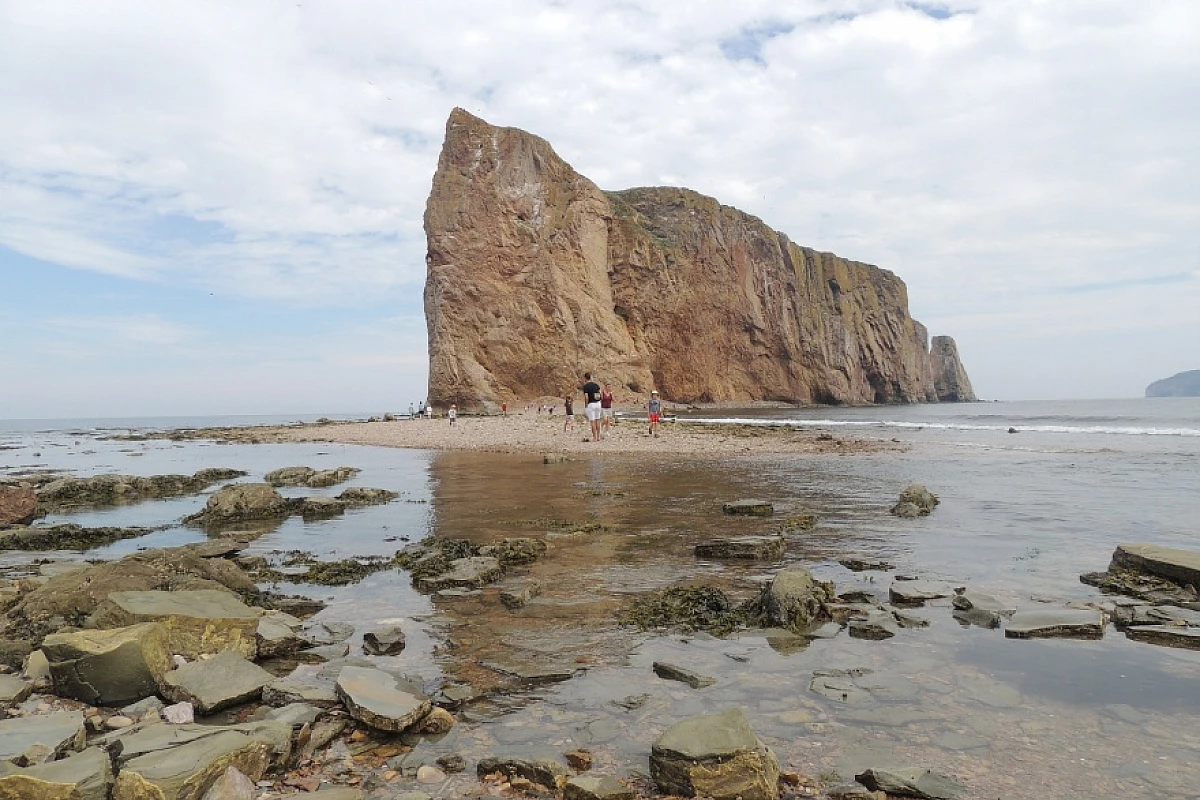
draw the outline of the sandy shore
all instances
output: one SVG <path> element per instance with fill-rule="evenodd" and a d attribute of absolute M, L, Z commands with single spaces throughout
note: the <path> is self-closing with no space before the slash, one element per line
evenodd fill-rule
<path fill-rule="evenodd" d="M 649 453 L 712 456 L 775 454 L 865 453 L 905 450 L 905 445 L 888 441 L 847 438 L 816 429 L 761 425 L 720 425 L 683 421 L 663 423 L 657 437 L 649 437 L 646 423 L 627 420 L 615 422 L 599 442 L 588 442 L 589 428 L 581 415 L 573 430 L 563 432 L 564 417 L 529 412 L 501 416 L 464 416 L 452 426 L 445 418 L 370 422 L 342 422 L 238 428 L 215 428 L 172 432 L 171 438 L 201 438 L 260 443 L 317 441 L 421 449 L 580 454 L 593 453 Z"/>

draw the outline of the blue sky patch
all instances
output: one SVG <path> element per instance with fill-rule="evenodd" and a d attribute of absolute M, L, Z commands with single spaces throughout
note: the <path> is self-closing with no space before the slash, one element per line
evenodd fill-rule
<path fill-rule="evenodd" d="M 765 22 L 741 28 L 737 34 L 720 41 L 720 49 L 725 57 L 733 61 L 752 61 L 761 65 L 766 64 L 762 51 L 763 44 L 773 38 L 790 33 L 796 27 L 790 23 L 772 22 Z"/>

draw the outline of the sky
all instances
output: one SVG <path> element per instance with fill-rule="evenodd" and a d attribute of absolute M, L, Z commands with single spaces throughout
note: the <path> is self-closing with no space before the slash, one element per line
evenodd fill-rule
<path fill-rule="evenodd" d="M 494 124 L 535 132 L 604 189 L 681 184 L 756 215 L 797 243 L 888 268 L 907 282 L 912 314 L 933 333 L 954 335 L 978 396 L 994 400 L 1135 397 L 1153 380 L 1200 367 L 1200 4 L 1192 0 L 739 0 L 486 0 L 231 0 L 0 1 L 0 418 L 401 411 L 426 395 L 427 357 L 422 301 L 425 245 L 422 217 L 449 112 L 458 105 Z"/>

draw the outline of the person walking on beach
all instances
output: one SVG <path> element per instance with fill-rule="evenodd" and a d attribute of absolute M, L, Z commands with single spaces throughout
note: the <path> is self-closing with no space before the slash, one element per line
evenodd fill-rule
<path fill-rule="evenodd" d="M 448 410 L 448 417 L 450 426 L 454 426 L 457 417 L 457 413 L 456 404 L 451 404 Z"/>
<path fill-rule="evenodd" d="M 433 420 L 433 410 L 432 405 L 426 403 L 425 408 L 425 415 L 427 420 Z"/>
<path fill-rule="evenodd" d="M 583 375 L 585 382 L 579 389 L 584 394 L 585 402 L 585 414 L 590 426 L 591 434 L 591 441 L 595 442 L 600 440 L 600 421 L 602 414 L 600 395 L 601 389 L 600 385 L 592 380 L 591 372 L 587 372 Z"/>
<path fill-rule="evenodd" d="M 648 403 L 649 425 L 649 435 L 658 436 L 658 427 L 661 420 L 662 408 L 662 403 L 657 390 L 652 390 L 650 399 Z"/>
<path fill-rule="evenodd" d="M 564 397 L 566 417 L 563 430 L 564 434 L 575 429 L 575 422 L 573 410 L 573 398 L 572 394 L 568 392 Z"/>
<path fill-rule="evenodd" d="M 614 396 L 606 382 L 600 395 L 600 399 L 602 414 L 602 430 L 607 432 L 612 423 L 613 417 L 613 408 Z"/>

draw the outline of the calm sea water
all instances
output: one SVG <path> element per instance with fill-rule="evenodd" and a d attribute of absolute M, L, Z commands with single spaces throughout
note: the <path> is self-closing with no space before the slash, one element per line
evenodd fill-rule
<path fill-rule="evenodd" d="M 730 521 L 718 512 L 722 500 L 754 496 L 773 500 L 779 514 L 813 510 L 820 520 L 817 530 L 790 540 L 788 556 L 844 589 L 860 588 L 884 598 L 892 573 L 850 573 L 836 559 L 849 555 L 885 559 L 900 573 L 943 579 L 997 595 L 1021 607 L 1102 601 L 1078 574 L 1105 568 L 1116 544 L 1138 540 L 1200 550 L 1200 399 L 1018 402 L 872 408 L 696 412 L 686 416 L 710 422 L 773 423 L 910 444 L 903 452 L 867 455 L 690 459 L 599 457 L 548 467 L 536 456 L 427 452 L 324 444 L 252 445 L 113 439 L 115 434 L 170 428 L 294 422 L 301 418 L 0 421 L 0 476 L 55 469 L 77 474 L 191 472 L 210 465 L 247 469 L 251 481 L 282 465 L 359 466 L 354 484 L 402 491 L 401 501 L 318 522 L 288 521 L 253 543 L 260 554 L 303 548 L 325 559 L 384 553 L 432 533 L 485 540 L 503 535 L 545 535 L 552 554 L 532 571 L 545 585 L 544 596 L 519 615 L 504 611 L 492 596 L 450 602 L 417 594 L 402 573 L 379 574 L 346 588 L 283 586 L 327 599 L 325 617 L 356 622 L 399 617 L 411 620 L 409 647 L 395 663 L 426 678 L 474 678 L 477 662 L 524 656 L 540 662 L 568 657 L 592 667 L 496 717 L 459 727 L 451 739 L 426 745 L 431 754 L 455 748 L 469 757 L 502 743 L 590 746 L 619 774 L 641 768 L 652 737 L 679 716 L 742 705 L 763 738 L 801 772 L 837 771 L 843 776 L 884 759 L 917 763 L 960 776 L 976 798 L 1194 797 L 1200 781 L 1200 654 L 1130 642 L 1111 627 L 1100 642 L 1006 640 L 999 631 L 959 627 L 943 602 L 922 611 L 931 626 L 879 643 L 840 637 L 789 653 L 753 636 L 727 641 L 650 635 L 617 648 L 614 614 L 633 594 L 695 579 L 749 592 L 774 569 L 697 561 L 691 545 L 713 533 L 757 532 L 758 521 Z M 0 553 L 0 565 L 18 566 L 35 557 L 112 558 L 142 547 L 198 542 L 204 535 L 177 522 L 206 502 L 202 495 L 52 517 L 88 525 L 162 525 L 163 531 L 86 553 Z M 885 688 L 883 717 L 821 699 L 808 690 L 813 670 L 831 667 L 873 668 Z M 900 521 L 885 512 L 909 482 L 922 482 L 941 497 L 941 506 L 928 518 Z M 717 685 L 700 693 L 656 680 L 648 665 L 665 657 L 719 677 Z M 645 691 L 655 698 L 640 712 L 617 709 L 610 701 Z M 557 522 L 602 524 L 600 533 L 564 535 Z M 460 645 L 450 656 L 434 647 L 447 635 Z"/>

